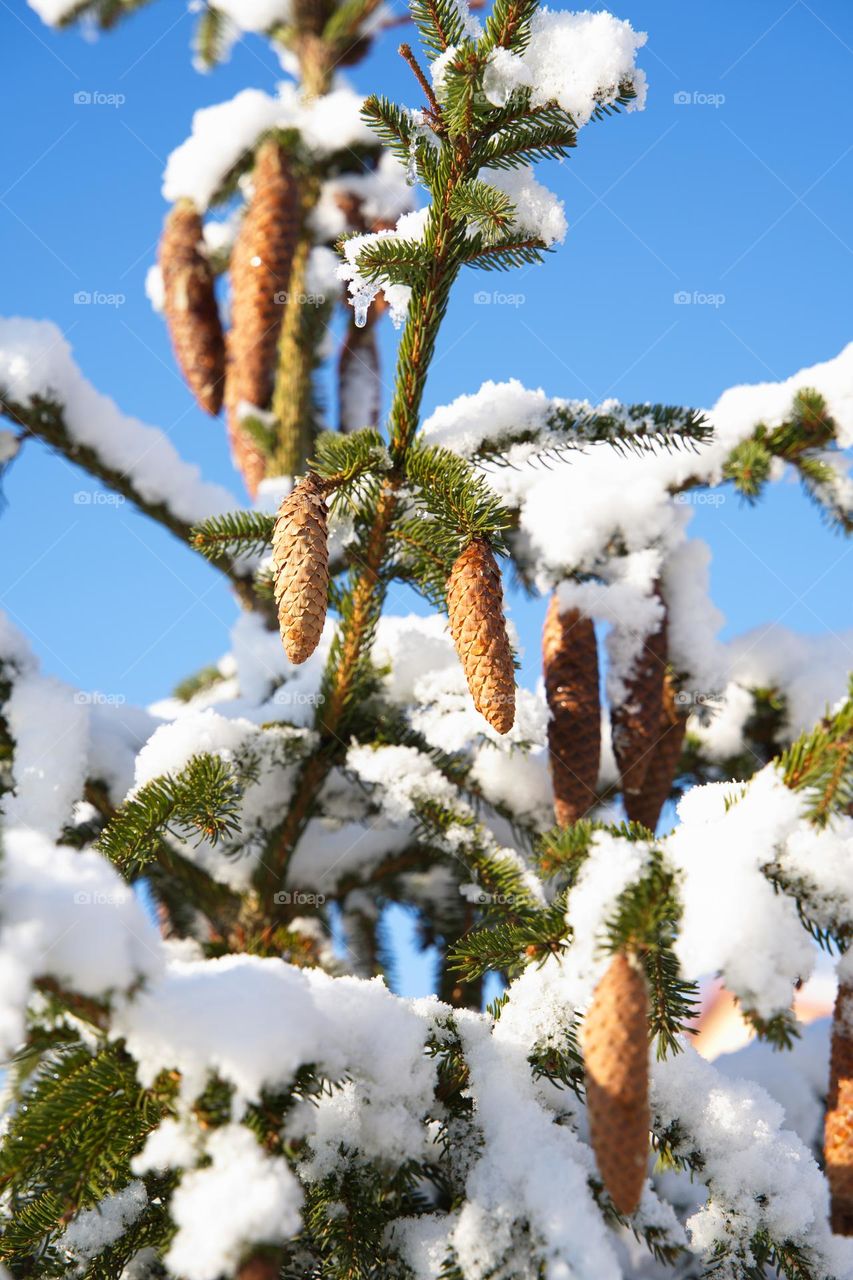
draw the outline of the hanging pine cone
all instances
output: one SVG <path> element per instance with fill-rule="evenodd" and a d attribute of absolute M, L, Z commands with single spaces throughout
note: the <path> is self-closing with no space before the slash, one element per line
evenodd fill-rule
<path fill-rule="evenodd" d="M 213 416 L 219 413 L 222 403 L 225 372 L 225 346 L 214 286 L 214 274 L 208 259 L 200 247 L 202 240 L 202 220 L 192 201 L 184 199 L 177 202 L 166 219 L 159 247 L 159 260 L 164 290 L 164 312 L 177 362 L 200 407 Z"/>
<path fill-rule="evenodd" d="M 575 609 L 561 610 L 556 592 L 549 603 L 542 635 L 543 668 L 546 696 L 551 715 L 548 727 L 548 742 L 554 797 L 555 820 L 559 826 L 567 826 L 581 818 L 595 802 L 600 759 L 601 725 L 597 647 L 593 622 Z"/>
<path fill-rule="evenodd" d="M 640 792 L 625 791 L 623 799 L 627 817 L 640 823 L 654 832 L 664 804 L 668 798 L 677 770 L 686 731 L 686 717 L 679 708 L 676 699 L 676 686 L 671 674 L 667 672 L 664 679 L 661 719 L 657 741 L 652 744 L 648 766 Z"/>
<path fill-rule="evenodd" d="M 626 682 L 626 693 L 621 705 L 611 707 L 611 722 L 614 753 L 621 777 L 623 797 L 630 792 L 639 793 L 651 761 L 653 745 L 658 738 L 663 696 L 663 681 L 667 663 L 667 625 L 665 608 L 659 628 L 643 639 L 641 651 Z M 662 602 L 659 586 L 655 586 L 655 594 Z"/>
<path fill-rule="evenodd" d="M 475 537 L 455 561 L 447 583 L 447 601 L 451 633 L 476 707 L 497 732 L 506 734 L 513 725 L 515 710 L 515 685 L 513 661 L 505 624 L 501 578 L 493 552 L 485 538 Z"/>
<path fill-rule="evenodd" d="M 329 588 L 327 510 L 324 484 L 315 474 L 309 473 L 281 504 L 275 522 L 272 544 L 274 571 L 274 595 L 277 603 L 281 636 L 288 658 L 295 664 L 301 664 L 314 652 L 322 634 L 326 613 Z"/>
<path fill-rule="evenodd" d="M 824 1142 L 825 1166 L 831 1194 L 831 1226 L 835 1233 L 847 1236 L 853 1235 L 853 984 L 841 982 L 837 993 L 832 1031 L 829 1091 L 827 1101 Z"/>
<path fill-rule="evenodd" d="M 296 183 L 285 153 L 274 139 L 266 139 L 257 151 L 253 173 L 253 194 L 233 246 L 230 266 L 232 327 L 228 347 L 229 400 L 236 405 L 242 401 L 265 410 L 268 406 L 273 388 L 277 345 L 300 223 L 300 204 Z"/>
<path fill-rule="evenodd" d="M 586 1082 L 586 1098 L 592 1144 L 602 1179 L 616 1209 L 628 1216 L 638 1208 L 646 1175 L 650 1121 L 648 1094 L 648 995 L 645 977 L 637 959 L 620 953 L 615 956 L 597 987 L 583 1024 L 582 1041 Z"/>

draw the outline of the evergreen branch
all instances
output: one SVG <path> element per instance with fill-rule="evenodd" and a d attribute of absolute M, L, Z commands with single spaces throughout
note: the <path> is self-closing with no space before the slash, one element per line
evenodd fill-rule
<path fill-rule="evenodd" d="M 231 766 L 215 755 L 201 754 L 193 757 L 177 775 L 166 774 L 145 784 L 117 810 L 97 842 L 99 850 L 125 873 L 137 872 L 156 855 L 162 834 L 173 824 L 183 837 L 193 833 L 198 841 L 207 840 L 212 844 L 239 831 L 238 812 L 242 794 L 240 785 Z"/>
<path fill-rule="evenodd" d="M 272 540 L 275 517 L 261 512 L 243 510 L 211 517 L 189 529 L 188 540 L 191 546 L 211 561 L 259 552 L 269 546 Z"/>
<path fill-rule="evenodd" d="M 808 794 L 810 820 L 818 827 L 826 826 L 833 813 L 849 812 L 853 803 L 853 678 L 847 696 L 837 711 L 812 729 L 803 733 L 780 757 L 779 766 L 786 785 L 794 790 L 802 790 Z"/>
<path fill-rule="evenodd" d="M 185 544 L 190 540 L 191 526 L 172 511 L 166 503 L 153 501 L 138 490 L 129 474 L 107 464 L 95 449 L 76 440 L 67 429 L 62 404 L 48 397 L 33 395 L 27 405 L 16 403 L 4 395 L 0 388 L 0 413 L 24 429 L 28 434 L 40 439 L 53 450 L 75 465 L 82 468 L 112 491 L 123 496 L 145 514 L 167 529 Z M 266 606 L 256 598 L 250 579 L 226 559 L 217 566 L 229 577 L 242 606 L 267 613 Z"/>
<path fill-rule="evenodd" d="M 495 0 L 492 12 L 487 19 L 479 47 L 482 52 L 487 53 L 498 47 L 509 49 L 516 53 L 521 53 L 526 47 L 529 40 L 529 26 L 538 6 L 538 0 Z"/>
<path fill-rule="evenodd" d="M 412 115 L 380 95 L 370 95 L 364 101 L 361 111 L 362 118 L 376 133 L 383 144 L 387 147 L 404 163 L 408 160 L 413 134 Z"/>
<path fill-rule="evenodd" d="M 515 208 L 508 196 L 497 188 L 476 179 L 459 185 L 453 195 L 451 210 L 455 217 L 463 217 L 480 230 L 486 244 L 491 244 L 509 230 L 515 217 Z"/>
<path fill-rule="evenodd" d="M 509 515 L 492 489 L 465 459 L 447 449 L 418 442 L 408 452 L 406 464 L 407 481 L 415 488 L 418 502 L 423 505 L 438 527 L 431 532 L 440 536 L 446 531 L 450 536 L 458 554 L 460 540 L 466 542 L 477 536 L 487 536 L 500 550 L 502 532 L 511 523 Z M 440 541 L 435 543 L 437 554 L 441 554 Z"/>
<path fill-rule="evenodd" d="M 531 164 L 545 158 L 564 159 L 577 144 L 577 133 L 570 119 L 563 110 L 553 105 L 540 108 L 525 107 L 519 111 L 507 111 L 499 129 L 491 133 L 481 145 L 478 153 L 484 168 L 509 169 Z"/>
<path fill-rule="evenodd" d="M 509 236 L 502 239 L 489 241 L 480 233 L 474 233 L 467 242 L 464 265 L 485 270 L 497 270 L 504 271 L 523 266 L 537 264 L 543 261 L 542 253 L 551 252 L 540 238 L 533 236 Z"/>
<path fill-rule="evenodd" d="M 465 31 L 461 7 L 452 0 L 410 0 L 409 8 L 414 22 L 420 34 L 423 45 L 431 59 L 439 55 L 452 45 L 458 45 L 464 37 Z"/>
<path fill-rule="evenodd" d="M 359 274 L 370 283 L 387 282 L 412 286 L 423 280 L 429 268 L 427 249 L 421 242 L 404 240 L 394 236 L 374 236 L 362 247 L 357 256 L 356 263 Z"/>

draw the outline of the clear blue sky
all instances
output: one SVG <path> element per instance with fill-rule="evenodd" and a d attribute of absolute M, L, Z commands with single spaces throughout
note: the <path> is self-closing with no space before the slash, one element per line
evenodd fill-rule
<path fill-rule="evenodd" d="M 660 399 L 707 406 L 730 383 L 782 377 L 837 352 L 850 337 L 853 10 L 847 0 L 693 0 L 625 0 L 615 11 L 651 34 L 641 59 L 652 84 L 647 111 L 588 126 L 572 159 L 541 174 L 566 200 L 570 236 L 546 265 L 500 278 L 470 274 L 458 284 L 427 392 L 428 409 L 486 380 L 516 375 L 555 394 Z M 279 76 L 276 60 L 260 37 L 246 37 L 223 67 L 204 77 L 191 69 L 189 48 L 194 19 L 185 4 L 159 0 L 99 39 L 49 30 L 21 0 L 0 4 L 0 34 L 5 57 L 2 185 L 3 313 L 51 318 L 67 333 L 84 373 L 124 409 L 167 430 L 182 454 L 238 492 L 220 426 L 196 412 L 173 366 L 164 327 L 143 294 L 164 211 L 159 182 L 166 155 L 188 133 L 192 111 L 251 85 L 271 89 Z M 142 701 L 157 697 L 190 670 L 224 651 L 234 605 L 213 572 L 127 507 L 75 506 L 80 474 L 31 443 L 6 481 L 0 601 L 29 630 L 47 668 L 67 680 Z M 713 588 L 734 632 L 775 617 L 808 632 L 850 624 L 838 574 L 819 575 L 842 549 L 794 487 L 781 486 L 759 511 L 742 511 L 735 502 L 697 514 L 693 527 L 714 549 Z M 356 86 L 417 100 L 391 36 L 351 76 Z M 525 295 L 520 307 L 474 305 L 474 293 L 486 285 Z M 515 606 L 533 675 L 539 611 Z M 119 308 L 74 305 L 78 290 L 126 295 Z M 677 290 L 726 295 L 723 306 L 674 305 Z M 123 95 L 121 106 L 77 105 L 79 92 Z M 389 364 L 395 338 L 384 334 Z"/>

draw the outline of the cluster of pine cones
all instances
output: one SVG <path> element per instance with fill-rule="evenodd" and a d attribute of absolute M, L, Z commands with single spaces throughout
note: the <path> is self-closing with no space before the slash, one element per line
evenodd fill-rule
<path fill-rule="evenodd" d="M 226 405 L 232 454 L 253 497 L 267 465 L 263 452 L 241 421 L 243 405 L 266 410 L 272 397 L 278 341 L 300 224 L 300 198 L 287 154 L 274 139 L 265 139 L 257 149 L 252 177 L 253 193 L 230 255 L 231 325 L 225 335 L 215 293 L 215 273 L 203 248 L 202 216 L 188 198 L 178 201 L 168 216 L 160 243 L 159 258 L 164 290 L 164 310 L 177 362 L 201 409 L 215 416 Z"/>
<path fill-rule="evenodd" d="M 596 804 L 601 749 L 601 713 L 596 639 L 592 620 L 573 608 L 561 610 L 556 593 L 550 601 L 542 636 L 544 682 L 550 713 L 549 750 L 557 825 L 567 826 L 581 818 Z M 668 667 L 666 606 L 659 587 L 655 589 L 662 608 L 660 627 L 644 640 L 641 655 L 628 678 L 624 702 L 611 708 L 612 745 L 620 773 L 623 802 L 628 818 L 654 831 L 677 770 L 686 729 L 686 717 L 680 712 L 675 683 Z"/>

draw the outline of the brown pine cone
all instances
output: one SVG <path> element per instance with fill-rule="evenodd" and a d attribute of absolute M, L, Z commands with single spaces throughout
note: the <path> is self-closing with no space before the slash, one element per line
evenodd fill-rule
<path fill-rule="evenodd" d="M 201 218 L 192 201 L 183 198 L 177 202 L 166 219 L 159 247 L 159 258 L 164 290 L 164 312 L 177 362 L 200 407 L 215 417 L 219 412 L 222 404 L 225 373 L 225 346 L 214 286 L 214 273 L 206 256 L 200 248 L 203 236 Z"/>
<path fill-rule="evenodd" d="M 597 987 L 582 1027 L 582 1044 L 585 1067 L 587 1108 L 592 1143 L 601 1177 L 615 1207 L 626 1216 L 632 1214 L 639 1205 L 647 1169 L 650 1121 L 648 1094 L 648 995 L 645 977 L 637 959 L 621 954 L 615 955 Z"/>
<path fill-rule="evenodd" d="M 830 1079 L 824 1137 L 825 1166 L 831 1194 L 831 1226 L 835 1233 L 848 1236 L 853 1235 L 853 984 L 842 982 L 839 986 L 833 1019 L 830 1066 Z"/>
<path fill-rule="evenodd" d="M 650 764 L 653 745 L 658 738 L 663 696 L 663 681 L 667 663 L 667 624 L 665 611 L 657 630 L 644 638 L 641 652 L 626 683 L 626 696 L 620 705 L 611 707 L 611 722 L 614 753 L 621 777 L 623 797 L 630 792 L 639 792 Z M 660 590 L 657 586 L 654 593 L 661 599 Z"/>
<path fill-rule="evenodd" d="M 551 597 L 545 620 L 542 638 L 543 668 L 546 696 L 551 715 L 548 727 L 548 742 L 554 797 L 555 820 L 559 826 L 567 826 L 581 818 L 595 802 L 600 760 L 601 731 L 598 659 L 593 622 L 575 609 L 560 611 L 557 593 Z"/>
<path fill-rule="evenodd" d="M 301 664 L 314 652 L 321 637 L 326 614 L 329 588 L 327 510 L 324 484 L 315 474 L 309 472 L 280 506 L 275 522 L 272 544 L 274 571 L 274 595 L 277 603 L 281 636 L 288 658 L 295 664 Z"/>
<path fill-rule="evenodd" d="M 497 732 L 504 734 L 513 726 L 515 712 L 515 684 L 513 660 L 505 624 L 501 575 L 491 548 L 485 538 L 475 537 L 456 559 L 447 582 L 447 601 L 451 633 L 476 707 Z"/>
<path fill-rule="evenodd" d="M 232 326 L 228 347 L 228 398 L 234 404 L 245 402 L 262 409 L 268 408 L 273 389 L 277 347 L 300 222 L 300 205 L 297 187 L 285 153 L 274 139 L 266 139 L 257 151 L 253 173 L 254 191 L 233 246 L 230 265 Z"/>
<path fill-rule="evenodd" d="M 640 823 L 654 832 L 664 804 L 668 798 L 677 770 L 686 731 L 686 717 L 680 710 L 676 701 L 676 688 L 671 673 L 666 673 L 664 681 L 661 719 L 657 741 L 652 744 L 649 762 L 641 790 L 637 792 L 625 791 L 623 799 L 627 817 Z"/>

